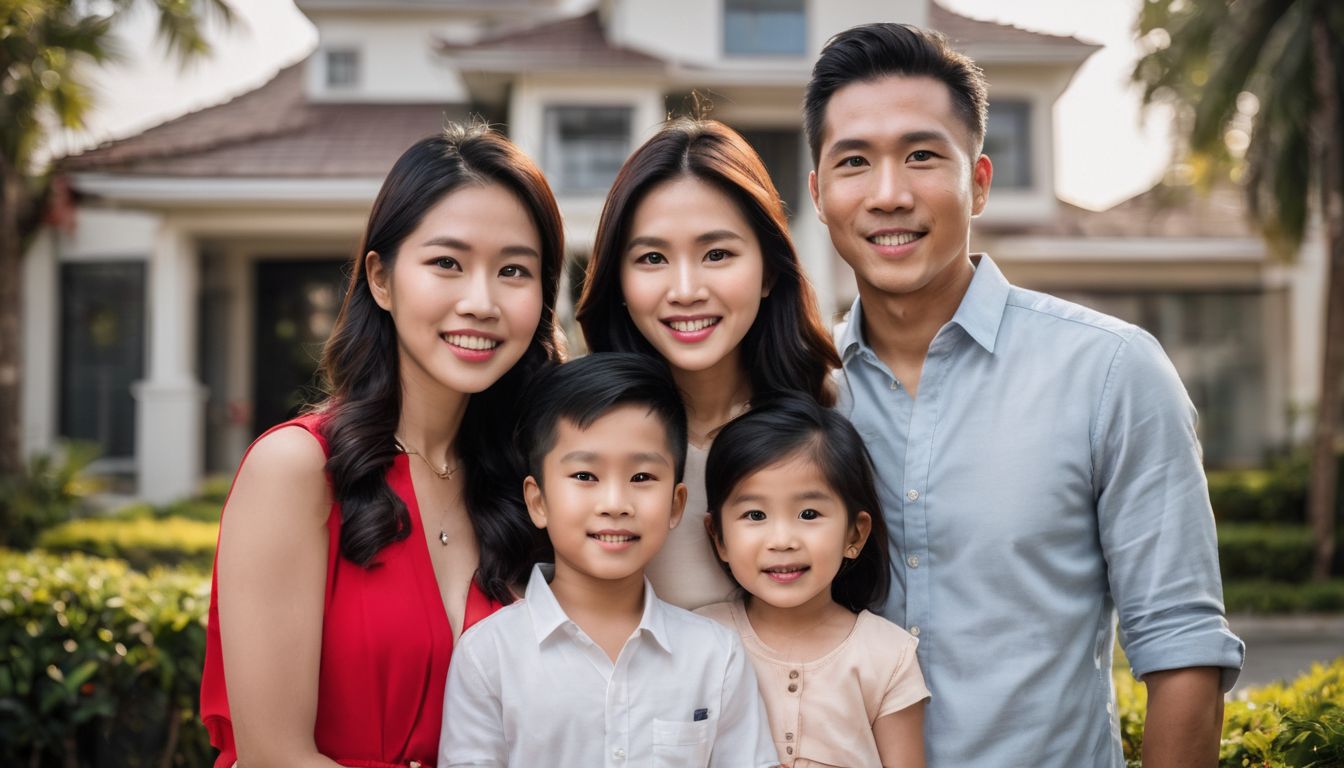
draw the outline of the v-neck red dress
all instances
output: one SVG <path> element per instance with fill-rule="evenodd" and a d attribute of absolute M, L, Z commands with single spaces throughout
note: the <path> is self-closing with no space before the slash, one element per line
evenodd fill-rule
<path fill-rule="evenodd" d="M 360 768 L 388 768 L 416 763 L 433 767 L 437 757 L 446 679 L 453 648 L 452 633 L 429 555 L 406 455 L 400 453 L 386 475 L 389 485 L 407 504 L 412 531 L 408 537 L 381 550 L 376 567 L 364 568 L 342 557 L 339 546 L 341 519 L 339 504 L 333 504 L 328 519 L 329 549 L 324 603 L 318 698 L 314 735 L 317 751 L 343 765 Z M 213 745 L 221 751 L 215 768 L 229 768 L 238 759 L 226 691 L 217 606 L 217 574 L 212 583 L 205 665 L 201 689 L 201 714 Z M 487 597 L 473 580 L 467 598 L 463 630 L 496 611 L 501 605 Z M 313 434 L 328 453 L 327 442 L 319 430 L 321 415 L 308 415 L 272 428 L 298 425 Z"/>

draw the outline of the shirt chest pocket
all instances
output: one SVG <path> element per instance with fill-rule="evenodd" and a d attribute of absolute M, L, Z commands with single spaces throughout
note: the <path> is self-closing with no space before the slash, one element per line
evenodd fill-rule
<path fill-rule="evenodd" d="M 653 765 L 657 768 L 703 768 L 707 766 L 711 752 L 715 720 L 705 720 L 689 722 L 654 719 L 652 725 Z"/>

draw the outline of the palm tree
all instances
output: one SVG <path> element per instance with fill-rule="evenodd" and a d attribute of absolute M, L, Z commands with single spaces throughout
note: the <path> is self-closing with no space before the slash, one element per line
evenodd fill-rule
<path fill-rule="evenodd" d="M 228 24 L 235 18 L 227 0 L 0 0 L 0 476 L 12 475 L 22 467 L 19 442 L 20 335 L 22 260 L 26 245 L 41 224 L 51 180 L 35 159 L 51 130 L 80 128 L 92 101 L 86 83 L 89 65 L 102 65 L 117 58 L 111 30 L 116 17 L 139 5 L 149 7 L 157 15 L 159 36 L 181 62 L 209 51 L 203 28 L 206 17 L 212 14 Z"/>
<path fill-rule="evenodd" d="M 1250 211 L 1275 253 L 1289 258 L 1297 252 L 1313 212 L 1320 213 L 1328 251 L 1325 349 L 1315 434 L 1313 439 L 1308 511 L 1315 541 L 1313 580 L 1328 579 L 1335 550 L 1335 516 L 1342 371 L 1344 367 L 1344 114 L 1344 4 L 1336 0 L 1145 0 L 1136 29 L 1151 50 L 1137 64 L 1133 77 L 1145 85 L 1144 102 L 1174 102 L 1189 119 L 1183 121 L 1194 166 L 1207 182 L 1214 174 L 1232 169 L 1234 178 L 1244 183 Z M 1243 140 L 1229 143 L 1229 135 Z"/>

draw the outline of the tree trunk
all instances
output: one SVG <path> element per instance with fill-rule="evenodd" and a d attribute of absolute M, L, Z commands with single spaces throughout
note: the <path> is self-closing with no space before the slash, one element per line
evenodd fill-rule
<path fill-rule="evenodd" d="M 1335 514 L 1338 473 L 1337 428 L 1340 419 L 1341 373 L 1344 368 L 1344 151 L 1339 142 L 1344 133 L 1344 123 L 1341 119 L 1340 89 L 1327 18 L 1328 10 L 1318 10 L 1313 23 L 1313 43 L 1316 67 L 1317 123 L 1313 138 L 1321 165 L 1321 205 L 1327 251 L 1327 288 L 1325 338 L 1317 424 L 1312 453 L 1311 478 L 1308 494 L 1308 515 L 1314 538 L 1312 578 L 1315 582 L 1329 579 L 1335 551 Z"/>
<path fill-rule="evenodd" d="M 21 355 L 20 334 L 22 267 L 22 250 L 20 230 L 20 217 L 27 206 L 25 185 L 21 172 L 0 155 L 0 477 L 16 474 L 22 469 L 19 399 Z"/>

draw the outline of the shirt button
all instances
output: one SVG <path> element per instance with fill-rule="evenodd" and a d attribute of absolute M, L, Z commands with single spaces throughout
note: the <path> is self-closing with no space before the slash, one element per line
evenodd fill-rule
<path fill-rule="evenodd" d="M 792 732 L 788 732 L 784 735 L 786 735 L 786 740 L 788 741 L 792 741 L 794 737 L 794 735 Z"/>
<path fill-rule="evenodd" d="M 794 750 L 792 746 L 787 746 L 786 749 L 786 754 L 791 755 L 793 754 Z"/>
<path fill-rule="evenodd" d="M 895 390 L 899 389 L 901 385 L 899 381 L 893 378 L 890 383 L 890 389 Z"/>
<path fill-rule="evenodd" d="M 792 693 L 797 691 L 798 687 L 796 683 L 790 683 L 787 688 L 788 691 Z"/>
<path fill-rule="evenodd" d="M 799 676 L 799 672 L 796 670 L 791 670 L 789 673 L 789 679 L 797 679 Z"/>
<path fill-rule="evenodd" d="M 909 629 L 910 634 L 915 637 L 919 636 L 921 631 L 919 625 L 911 625 Z"/>
<path fill-rule="evenodd" d="M 913 554 L 908 556 L 906 561 L 908 565 L 912 568 L 917 568 L 919 565 L 919 557 Z"/>
<path fill-rule="evenodd" d="M 618 748 L 613 751 L 613 759 L 617 761 L 623 761 L 626 756 L 625 752 L 622 748 Z"/>
<path fill-rule="evenodd" d="M 920 492 L 914 489 L 907 490 L 906 497 L 911 502 L 917 501 L 920 497 Z"/>

